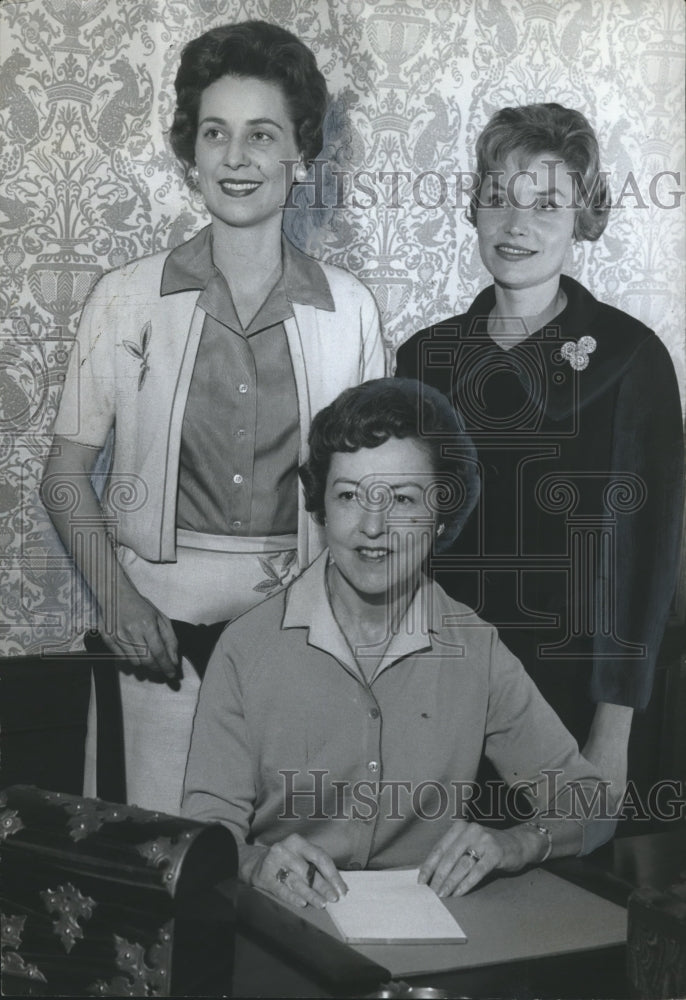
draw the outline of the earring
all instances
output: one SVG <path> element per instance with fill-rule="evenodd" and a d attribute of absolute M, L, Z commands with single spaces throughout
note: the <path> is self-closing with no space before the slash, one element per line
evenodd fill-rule
<path fill-rule="evenodd" d="M 193 166 L 189 172 L 190 177 L 194 183 L 198 183 L 199 174 L 197 166 Z"/>
<path fill-rule="evenodd" d="M 305 164 L 301 160 L 295 168 L 294 175 L 296 181 L 300 183 L 304 182 L 307 178 L 308 170 Z"/>

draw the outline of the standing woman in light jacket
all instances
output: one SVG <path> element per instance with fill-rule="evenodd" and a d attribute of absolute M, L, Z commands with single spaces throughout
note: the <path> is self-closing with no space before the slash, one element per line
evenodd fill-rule
<path fill-rule="evenodd" d="M 84 307 L 55 426 L 55 445 L 43 479 L 43 498 L 59 534 L 98 603 L 101 635 L 111 650 L 128 662 L 120 677 L 124 724 L 127 800 L 149 808 L 178 812 L 199 676 L 179 649 L 172 619 L 202 625 L 233 618 L 285 582 L 323 547 L 300 503 L 297 470 L 304 458 L 311 416 L 348 387 L 384 373 L 376 303 L 363 285 L 344 270 L 318 263 L 298 251 L 281 235 L 284 207 L 292 180 L 305 180 L 308 164 L 320 150 L 328 90 L 311 51 L 290 32 L 265 22 L 253 21 L 214 28 L 185 46 L 176 80 L 177 103 L 171 133 L 172 146 L 203 194 L 212 223 L 180 247 L 126 265 L 102 278 Z M 91 486 L 91 472 L 112 428 L 114 432 L 113 460 L 101 502 Z M 84 545 L 62 500 L 76 497 L 78 515 L 88 519 L 91 545 Z M 92 794 L 94 742 L 90 732 L 85 791 Z"/>

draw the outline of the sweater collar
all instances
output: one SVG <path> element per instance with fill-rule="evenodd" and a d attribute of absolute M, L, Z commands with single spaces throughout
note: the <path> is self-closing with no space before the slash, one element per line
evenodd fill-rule
<path fill-rule="evenodd" d="M 544 327 L 506 351 L 491 341 L 486 328 L 488 316 L 495 303 L 495 287 L 491 285 L 478 294 L 464 317 L 460 334 L 460 350 L 480 350 L 482 370 L 487 361 L 484 351 L 488 352 L 498 366 L 509 366 L 532 395 L 535 409 L 543 411 L 554 421 L 566 419 L 572 411 L 579 411 L 621 375 L 624 365 L 616 355 L 609 340 L 601 337 L 602 325 L 598 320 L 602 306 L 584 286 L 567 275 L 561 275 L 560 283 L 567 299 L 564 309 Z M 576 371 L 563 350 L 565 344 L 574 351 L 582 338 L 589 338 L 594 346 L 588 355 L 588 366 Z M 461 368 L 465 378 L 471 377 L 468 367 L 457 363 L 458 382 Z"/>
<path fill-rule="evenodd" d="M 587 289 L 573 278 L 563 274 L 560 278 L 560 285 L 566 296 L 567 301 L 563 310 L 545 328 L 533 332 L 527 340 L 544 340 L 546 331 L 556 326 L 563 328 L 567 337 L 577 338 L 582 336 L 589 325 L 593 323 L 600 304 Z M 481 337 L 485 334 L 487 318 L 495 304 L 495 286 L 491 285 L 477 294 L 465 316 L 468 337 L 470 333 Z"/>
<path fill-rule="evenodd" d="M 162 296 L 190 290 L 204 290 L 216 272 L 212 254 L 212 224 L 204 228 L 189 240 L 173 249 L 168 255 L 163 268 L 160 292 Z M 335 307 L 328 281 L 319 263 L 299 250 L 285 237 L 282 237 L 283 285 L 289 301 L 333 312 Z"/>
<path fill-rule="evenodd" d="M 323 551 L 317 558 L 288 588 L 282 628 L 308 628 L 308 645 L 314 646 L 333 656 L 357 679 L 364 679 L 351 649 L 331 609 L 326 586 L 326 572 L 329 559 L 328 549 Z M 404 657 L 432 647 L 432 637 L 445 612 L 445 596 L 441 588 L 423 575 L 419 586 L 396 634 L 392 636 L 387 648 L 371 679 L 372 684 L 382 671 Z"/>

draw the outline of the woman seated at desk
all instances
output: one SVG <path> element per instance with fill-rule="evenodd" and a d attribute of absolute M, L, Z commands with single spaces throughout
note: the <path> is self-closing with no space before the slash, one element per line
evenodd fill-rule
<path fill-rule="evenodd" d="M 224 631 L 212 656 L 202 685 L 187 768 L 183 812 L 193 819 L 224 822 L 238 840 L 241 878 L 295 905 L 324 906 L 346 890 L 339 870 L 420 866 L 420 877 L 441 896 L 468 891 L 492 870 L 513 871 L 555 856 L 589 853 L 612 834 L 610 821 L 569 817 L 575 800 L 568 782 L 574 781 L 588 803 L 597 792 L 599 777 L 494 629 L 449 596 L 424 573 L 433 545 L 451 544 L 476 501 L 479 488 L 474 449 L 450 404 L 438 391 L 412 380 L 378 379 L 348 390 L 316 415 L 310 430 L 310 456 L 300 470 L 308 510 L 325 530 L 328 549 L 286 590 L 241 616 Z M 530 811 L 507 829 L 488 829 L 467 819 L 467 800 L 483 752 L 508 785 L 526 788 Z"/>

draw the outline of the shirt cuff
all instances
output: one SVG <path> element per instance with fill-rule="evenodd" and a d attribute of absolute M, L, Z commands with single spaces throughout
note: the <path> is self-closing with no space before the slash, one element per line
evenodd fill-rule
<path fill-rule="evenodd" d="M 582 846 L 577 856 L 583 856 L 591 853 L 613 838 L 617 825 L 617 818 L 601 817 L 599 818 L 594 818 L 583 821 L 579 821 L 582 827 Z"/>
<path fill-rule="evenodd" d="M 268 853 L 269 847 L 257 844 L 251 845 L 238 843 L 238 873 L 241 880 L 246 883 L 250 884 L 252 872 L 261 859 Z"/>

